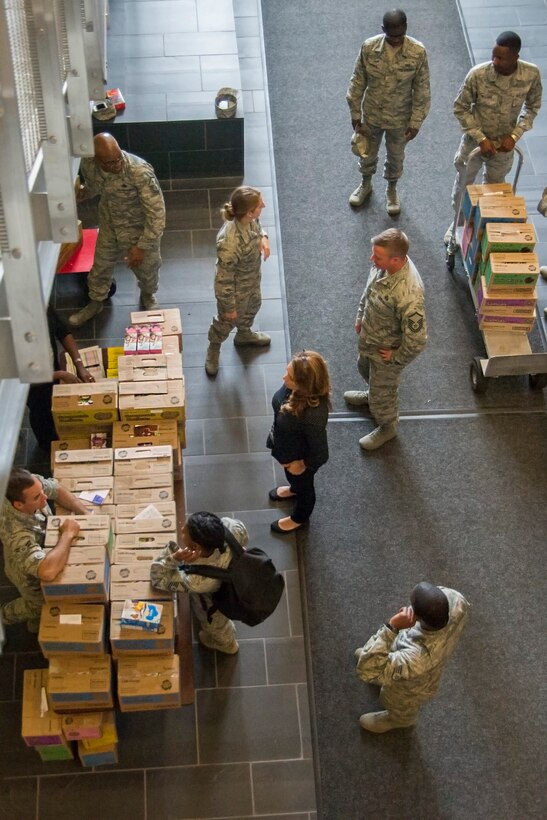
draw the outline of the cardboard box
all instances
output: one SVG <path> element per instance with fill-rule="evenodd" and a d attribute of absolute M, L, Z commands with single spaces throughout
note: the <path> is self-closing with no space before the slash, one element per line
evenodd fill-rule
<path fill-rule="evenodd" d="M 130 655 L 139 656 L 154 654 L 174 654 L 174 606 L 172 601 L 167 600 L 161 602 L 163 608 L 159 630 L 155 632 L 120 624 L 125 601 L 113 601 L 111 607 L 110 630 L 110 640 L 113 657 L 118 657 Z"/>
<path fill-rule="evenodd" d="M 152 504 L 156 505 L 161 502 L 174 500 L 174 493 L 173 486 L 167 487 L 132 489 L 128 490 L 123 488 L 117 489 L 114 497 L 116 504 L 134 504 L 138 502 L 145 504 Z"/>
<path fill-rule="evenodd" d="M 114 449 L 126 448 L 168 445 L 174 449 L 178 447 L 178 435 L 177 422 L 173 420 L 162 421 L 162 420 L 151 422 L 130 422 L 118 421 L 113 424 L 113 445 Z"/>
<path fill-rule="evenodd" d="M 106 529 L 92 530 L 85 530 L 81 529 L 78 535 L 73 539 L 72 543 L 74 547 L 103 547 L 110 555 L 113 549 L 113 532 L 110 526 Z M 57 543 L 59 539 L 59 530 L 48 530 L 46 533 L 44 546 L 48 548 L 53 548 Z"/>
<path fill-rule="evenodd" d="M 83 655 L 102 655 L 106 652 L 105 637 L 105 610 L 103 605 L 55 603 L 42 606 L 38 641 L 46 659 L 55 654 L 76 653 Z"/>
<path fill-rule="evenodd" d="M 53 418 L 60 437 L 65 437 L 58 431 L 64 427 L 112 422 L 118 419 L 118 384 L 116 380 L 106 380 L 94 383 L 79 384 L 57 384 L 53 386 L 52 407 Z"/>
<path fill-rule="evenodd" d="M 491 252 L 502 253 L 507 253 L 511 252 L 520 253 L 533 252 L 537 239 L 535 229 L 532 224 L 510 223 L 487 223 L 484 230 L 482 238 L 482 258 L 486 260 Z"/>
<path fill-rule="evenodd" d="M 103 603 L 108 602 L 108 594 L 110 577 L 110 567 L 108 555 L 103 547 L 72 547 L 67 564 L 53 581 L 42 581 L 41 586 L 46 603 L 67 602 L 80 602 Z"/>
<path fill-rule="evenodd" d="M 43 762 L 63 761 L 73 759 L 74 756 L 70 745 L 64 742 L 57 745 L 35 746 L 35 749 Z"/>
<path fill-rule="evenodd" d="M 79 714 L 77 713 L 62 716 L 62 725 L 64 737 L 69 741 L 88 739 L 96 739 L 101 738 L 104 716 L 109 713 L 103 712 L 91 712 Z"/>
<path fill-rule="evenodd" d="M 485 227 L 488 222 L 506 222 L 525 223 L 527 220 L 527 211 L 524 197 L 516 196 L 510 197 L 502 196 L 480 197 L 476 206 L 474 214 L 474 227 L 475 235 L 480 241 L 482 238 L 482 233 Z"/>
<path fill-rule="evenodd" d="M 185 396 L 184 379 L 156 382 L 120 382 L 121 391 L 119 396 L 120 418 L 125 421 L 138 421 L 162 419 L 169 420 L 176 420 L 181 422 L 185 421 Z"/>
<path fill-rule="evenodd" d="M 118 547 L 114 549 L 112 560 L 112 565 L 120 565 L 143 564 L 150 568 L 150 564 L 157 558 L 159 554 L 158 550 L 139 548 L 134 548 Z M 164 546 L 166 545 L 169 539 L 167 539 Z M 165 537 L 167 538 L 167 533 Z"/>
<path fill-rule="evenodd" d="M 153 470 L 154 464 L 147 460 L 138 464 L 139 470 L 131 474 L 123 475 L 119 474 L 115 476 L 115 491 L 132 490 L 144 490 L 150 488 L 159 488 L 169 486 L 172 482 L 174 477 L 173 473 L 169 471 L 163 472 L 154 472 Z M 143 466 L 147 470 L 140 470 Z"/>
<path fill-rule="evenodd" d="M 76 520 L 80 525 L 81 530 L 107 530 L 110 526 L 110 517 L 105 515 L 97 514 L 92 514 L 88 515 L 71 515 L 67 516 L 55 515 L 49 516 L 47 520 L 46 530 L 46 534 L 51 531 L 58 531 L 64 521 L 68 518 Z"/>
<path fill-rule="evenodd" d="M 176 336 L 180 351 L 182 348 L 182 324 L 180 311 L 178 308 L 162 309 L 151 310 L 153 311 L 139 311 L 131 312 L 130 317 L 132 326 L 144 325 L 158 326 L 161 331 L 163 338 L 165 344 L 165 337 L 172 336 Z"/>
<path fill-rule="evenodd" d="M 104 746 L 115 744 L 119 741 L 116 726 L 115 711 L 101 712 L 102 719 L 99 736 L 94 738 L 83 738 L 81 744 L 84 749 L 88 751 L 99 749 Z"/>
<path fill-rule="evenodd" d="M 90 447 L 91 438 L 99 434 L 103 434 L 107 436 L 107 441 L 111 440 L 112 428 L 112 420 L 111 422 L 83 424 L 79 423 L 71 424 L 55 424 L 56 431 L 61 440 L 65 441 L 75 438 L 80 438 L 85 437 L 87 442 L 87 447 Z"/>
<path fill-rule="evenodd" d="M 180 354 L 176 356 L 160 354 L 153 355 L 121 356 L 118 363 L 118 370 L 120 383 L 136 381 L 163 381 L 183 378 L 182 365 L 182 358 Z"/>
<path fill-rule="evenodd" d="M 512 316 L 508 315 L 503 316 L 489 315 L 483 315 L 479 313 L 479 328 L 486 330 L 492 329 L 513 332 L 518 331 L 527 333 L 531 331 L 535 322 L 535 313 L 533 317 Z"/>
<path fill-rule="evenodd" d="M 172 502 L 159 502 L 153 505 L 160 514 L 160 517 L 148 518 L 140 518 L 135 521 L 135 516 L 145 509 L 146 505 L 132 505 L 126 504 L 117 506 L 117 514 L 114 523 L 114 530 L 116 534 L 121 533 L 134 533 L 147 532 L 170 531 L 176 530 L 177 526 L 176 515 L 176 505 L 174 501 Z"/>
<path fill-rule="evenodd" d="M 55 711 L 88 711 L 92 709 L 108 709 L 113 708 L 111 673 L 111 659 L 109 655 L 93 658 L 66 655 L 68 656 L 51 656 L 50 661 L 47 691 L 50 704 Z"/>
<path fill-rule="evenodd" d="M 24 671 L 23 686 L 22 715 L 22 728 L 21 732 L 23 739 L 27 746 L 60 745 L 64 743 L 61 718 L 50 709 L 47 700 L 48 669 L 30 669 Z"/>
<path fill-rule="evenodd" d="M 141 560 L 126 565 L 118 564 L 113 564 L 111 568 L 111 583 L 149 581 L 150 579 L 150 565 Z"/>
<path fill-rule="evenodd" d="M 90 449 L 90 440 L 88 436 L 77 435 L 77 436 L 70 438 L 65 438 L 58 440 L 52 441 L 51 446 L 51 457 L 50 461 L 51 469 L 53 470 L 55 463 L 55 454 L 60 451 L 79 449 Z"/>
<path fill-rule="evenodd" d="M 174 593 L 156 589 L 152 586 L 148 580 L 134 581 L 128 580 L 124 581 L 112 582 L 110 586 L 110 598 L 111 602 L 123 602 L 128 599 L 136 600 L 163 601 L 173 600 Z"/>
<path fill-rule="evenodd" d="M 93 511 L 103 515 L 103 504 L 112 505 L 114 502 L 114 479 L 113 475 L 98 477 L 100 478 L 83 475 L 78 477 L 67 477 L 62 480 L 63 487 L 77 496 L 85 503 L 89 503 Z M 100 490 L 108 490 L 102 502 L 97 494 Z M 90 496 L 94 495 L 96 498 L 95 502 L 80 495 L 83 493 Z"/>
<path fill-rule="evenodd" d="M 466 186 L 466 190 L 464 194 L 462 205 L 462 212 L 465 220 L 469 220 L 473 215 L 475 207 L 480 197 L 485 196 L 489 197 L 498 196 L 513 196 L 513 190 L 510 183 L 488 183 L 484 184 L 473 184 Z"/>
<path fill-rule="evenodd" d="M 113 475 L 113 450 L 109 448 L 96 449 L 66 450 L 56 451 L 53 471 L 54 477 L 63 482 L 65 478 L 77 478 L 82 476 L 97 477 Z"/>
<path fill-rule="evenodd" d="M 136 447 L 118 448 L 114 450 L 114 473 L 115 477 L 133 475 L 137 473 L 173 473 L 173 448 L 169 445 L 157 445 Z M 172 482 L 168 481 L 166 487 Z"/>
<path fill-rule="evenodd" d="M 487 289 L 485 277 L 481 277 L 480 285 L 477 291 L 477 297 L 479 309 L 479 313 L 486 315 L 504 315 L 527 316 L 532 317 L 535 311 L 537 300 L 536 296 L 521 297 L 518 295 L 513 295 L 505 296 L 503 293 L 497 292 L 492 293 Z M 514 294 L 515 289 L 508 289 L 510 294 Z"/>
<path fill-rule="evenodd" d="M 177 541 L 177 532 L 175 530 L 168 532 L 127 533 L 115 535 L 115 552 L 121 549 L 144 550 L 153 551 L 156 556 L 162 551 L 170 540 Z"/>
<path fill-rule="evenodd" d="M 82 742 L 78 742 L 78 755 L 81 762 L 84 767 L 91 767 L 118 764 L 117 744 L 108 744 L 89 750 L 85 749 Z"/>
<path fill-rule="evenodd" d="M 156 655 L 149 657 L 120 657 L 118 664 L 118 697 L 121 711 L 136 711 L 163 708 L 177 708 L 181 706 L 179 678 L 179 655 L 162 656 Z"/>
<path fill-rule="evenodd" d="M 178 355 L 182 350 L 182 337 L 174 335 L 164 335 L 161 341 L 162 347 L 161 351 L 165 356 L 174 355 Z"/>
<path fill-rule="evenodd" d="M 537 255 L 533 253 L 511 253 L 505 254 L 491 253 L 482 269 L 482 274 L 490 291 L 492 287 L 507 286 L 511 287 L 520 286 L 531 288 L 535 288 L 539 274 L 539 264 Z"/>

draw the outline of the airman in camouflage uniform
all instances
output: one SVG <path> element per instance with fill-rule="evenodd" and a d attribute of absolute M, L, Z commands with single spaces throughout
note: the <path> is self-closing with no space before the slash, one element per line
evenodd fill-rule
<path fill-rule="evenodd" d="M 349 201 L 352 206 L 361 206 L 372 190 L 372 178 L 377 168 L 379 147 L 385 135 L 386 154 L 384 177 L 388 182 L 386 193 L 387 212 L 392 215 L 400 213 L 400 203 L 396 188 L 397 180 L 402 176 L 406 143 L 415 138 L 429 111 L 431 102 L 429 72 L 426 50 L 420 42 L 406 35 L 407 19 L 404 11 L 394 10 L 384 14 L 382 29 L 384 34 L 367 39 L 363 44 L 357 58 L 346 96 L 350 109 L 353 128 L 367 136 L 368 154 L 359 160 L 359 167 L 363 178 L 361 184 L 351 195 Z"/>
<path fill-rule="evenodd" d="M 361 728 L 377 733 L 414 725 L 418 719 L 420 707 L 434 696 L 438 689 L 444 666 L 457 645 L 468 616 L 469 604 L 462 594 L 455 590 L 422 582 L 415 587 L 411 595 L 412 607 L 404 607 L 376 632 L 363 647 L 356 650 L 357 664 L 356 673 L 363 681 L 381 686 L 380 701 L 385 711 L 367 713 L 360 717 Z"/>
<path fill-rule="evenodd" d="M 359 349 L 358 370 L 369 386 L 368 391 L 346 391 L 343 396 L 349 405 L 368 406 L 379 427 L 359 441 L 364 450 L 376 449 L 396 435 L 399 408 L 398 389 L 403 370 L 426 346 L 427 336 L 423 282 L 416 268 L 407 255 L 409 239 L 399 229 L 389 229 L 372 239 L 372 267 L 359 306 L 354 328 L 359 335 Z"/>
<path fill-rule="evenodd" d="M 98 218 L 99 230 L 93 266 L 88 276 L 90 303 L 82 310 L 69 318 L 69 324 L 76 327 L 83 324 L 102 310 L 104 301 L 108 298 L 116 263 L 123 256 L 137 278 L 141 293 L 141 305 L 147 310 L 157 307 L 156 293 L 159 285 L 159 272 L 161 265 L 160 242 L 165 226 L 165 206 L 162 192 L 152 166 L 139 157 L 121 150 L 116 140 L 110 134 L 100 134 L 95 137 L 95 157 L 82 160 L 81 169 L 85 179 L 84 191 L 79 197 L 100 195 Z"/>
<path fill-rule="evenodd" d="M 547 217 L 547 187 L 543 190 L 542 197 L 537 206 L 537 210 L 542 216 Z M 540 267 L 540 272 L 543 278 L 547 281 L 547 266 Z"/>
<path fill-rule="evenodd" d="M 217 257 L 214 287 L 217 304 L 217 316 L 213 318 L 208 334 L 209 345 L 205 366 L 207 374 L 214 377 L 218 372 L 220 347 L 233 328 L 238 327 L 233 343 L 237 346 L 251 345 L 266 346 L 272 342 L 269 335 L 251 330 L 255 317 L 261 306 L 261 253 L 267 259 L 270 254 L 268 236 L 259 223 L 259 216 L 265 206 L 260 191 L 243 185 L 232 193 L 230 202 L 225 205 L 222 212 L 226 221 L 218 233 L 216 241 Z"/>
<path fill-rule="evenodd" d="M 46 579 L 40 568 L 47 555 L 43 549 L 47 517 L 51 512 L 46 500 L 57 500 L 75 512 L 84 513 L 85 509 L 78 500 L 54 479 L 31 474 L 20 468 L 15 468 L 11 474 L 0 518 L 0 540 L 3 546 L 4 567 L 6 576 L 19 589 L 19 597 L 0 606 L 0 616 L 5 624 L 14 624 L 26 621 L 30 632 L 38 632 L 41 609 L 44 602 L 40 582 L 56 576 L 67 561 L 72 539 L 79 532 L 79 524 L 75 521 L 65 521 L 60 529 L 59 544 L 50 551 L 47 558 L 52 573 Z M 21 475 L 26 488 L 22 493 L 12 491 Z M 24 500 L 8 500 L 12 494 L 17 495 Z"/>
<path fill-rule="evenodd" d="M 542 86 L 539 68 L 533 64 L 519 60 L 520 37 L 513 32 L 503 32 L 496 40 L 491 61 L 473 67 L 466 76 L 454 103 L 454 113 L 460 123 L 464 133 L 454 159 L 456 175 L 452 193 L 452 205 L 456 207 L 464 179 L 467 185 L 473 183 L 481 167 L 483 167 L 483 182 L 490 183 L 503 182 L 512 167 L 515 145 L 522 135 L 533 127 L 533 122 L 541 106 L 542 96 Z M 470 153 L 479 146 L 482 151 L 468 162 Z M 452 224 L 444 237 L 447 244 L 452 230 Z"/>
<path fill-rule="evenodd" d="M 186 592 L 190 594 L 190 601 L 193 612 L 200 624 L 199 640 L 203 645 L 227 654 L 236 654 L 239 648 L 233 622 L 216 609 L 208 618 L 208 611 L 213 605 L 212 594 L 221 586 L 219 580 L 185 572 L 180 563 L 197 563 L 226 569 L 233 558 L 229 545 L 224 541 L 225 552 L 215 549 L 208 556 L 201 553 L 200 541 L 192 540 L 187 523 L 183 530 L 183 546 L 173 553 L 168 546 L 152 564 L 150 573 L 151 583 L 155 588 L 171 592 Z M 226 517 L 218 520 L 226 527 L 243 547 L 248 543 L 248 534 L 243 522 Z M 206 512 L 206 516 L 216 517 Z M 204 514 L 197 512 L 196 517 Z M 189 521 L 191 527 L 191 515 Z"/>

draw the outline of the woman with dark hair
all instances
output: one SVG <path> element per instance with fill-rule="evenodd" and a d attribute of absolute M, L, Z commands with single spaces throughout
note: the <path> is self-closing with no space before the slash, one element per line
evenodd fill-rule
<path fill-rule="evenodd" d="M 259 220 L 260 215 L 265 206 L 260 191 L 249 186 L 240 186 L 234 190 L 230 198 L 221 211 L 224 223 L 216 237 L 217 259 L 214 286 L 218 314 L 213 318 L 208 335 L 209 344 L 205 364 L 207 375 L 214 377 L 218 373 L 220 347 L 235 326 L 237 330 L 234 340 L 235 346 L 268 346 L 272 340 L 267 334 L 252 330 L 252 325 L 261 305 L 261 256 L 266 260 L 270 254 L 269 239 Z"/>
<path fill-rule="evenodd" d="M 273 456 L 284 468 L 288 484 L 272 489 L 269 494 L 271 501 L 282 501 L 289 498 L 295 498 L 293 513 L 272 523 L 271 530 L 282 535 L 300 528 L 306 524 L 313 510 L 315 503 L 314 474 L 329 458 L 326 430 L 330 405 L 330 379 L 327 364 L 319 352 L 304 350 L 291 358 L 283 378 L 284 385 L 273 395 L 274 420 L 267 442 Z"/>

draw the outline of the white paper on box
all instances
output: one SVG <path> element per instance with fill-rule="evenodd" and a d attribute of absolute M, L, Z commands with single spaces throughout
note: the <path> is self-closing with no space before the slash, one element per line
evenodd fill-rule
<path fill-rule="evenodd" d="M 59 614 L 59 624 L 77 625 L 81 625 L 82 621 L 82 617 L 81 614 Z"/>
<path fill-rule="evenodd" d="M 168 445 L 152 445 L 150 446 L 144 446 L 124 448 L 117 448 L 114 452 L 116 461 L 140 459 L 150 459 L 172 457 L 172 447 Z"/>
<path fill-rule="evenodd" d="M 41 687 L 40 696 L 40 717 L 42 718 L 47 713 L 49 708 L 48 705 L 47 695 L 45 687 Z"/>
<path fill-rule="evenodd" d="M 102 490 L 90 491 L 86 491 L 80 492 L 79 497 L 84 500 L 97 505 L 102 505 L 108 496 L 110 489 L 100 489 Z"/>
<path fill-rule="evenodd" d="M 153 504 L 149 504 L 147 507 L 132 518 L 133 521 L 136 521 L 146 519 L 161 518 L 162 515 Z"/>

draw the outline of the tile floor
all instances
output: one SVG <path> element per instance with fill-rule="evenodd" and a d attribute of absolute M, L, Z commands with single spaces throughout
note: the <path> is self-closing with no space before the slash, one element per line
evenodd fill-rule
<path fill-rule="evenodd" d="M 246 120 L 246 182 L 261 187 L 268 205 L 262 221 L 269 226 L 273 255 L 264 266 L 264 303 L 256 326 L 273 334 L 272 349 L 260 352 L 236 351 L 228 341 L 222 353 L 222 366 L 216 381 L 207 380 L 203 368 L 207 326 L 214 309 L 213 290 L 214 237 L 220 222 L 217 209 L 230 189 L 167 191 L 168 229 L 163 239 L 162 304 L 182 308 L 185 333 L 184 361 L 188 393 L 188 445 L 184 455 L 187 509 L 202 507 L 243 518 L 254 543 L 267 549 L 287 580 L 287 591 L 275 615 L 258 628 L 239 627 L 241 650 L 238 658 L 222 657 L 195 646 L 196 703 L 177 712 L 139 713 L 120 716 L 120 765 L 86 774 L 76 763 L 44 764 L 18 739 L 22 670 L 45 663 L 33 639 L 22 629 L 13 630 L 6 654 L 0 657 L 0 725 L 9 741 L 0 752 L 0 817 L 84 820 L 97 816 L 92 798 L 101 792 L 110 817 L 150 820 L 169 818 L 252 818 L 308 820 L 315 817 L 311 739 L 296 548 L 293 542 L 272 537 L 268 524 L 277 514 L 264 500 L 276 474 L 264 443 L 270 420 L 269 398 L 278 385 L 289 353 L 271 142 L 262 57 L 259 0 L 233 0 Z M 475 62 L 489 59 L 492 41 L 503 28 L 516 28 L 523 38 L 523 56 L 546 69 L 546 0 L 459 0 Z M 136 302 L 137 290 L 133 276 L 120 267 L 117 274 L 118 292 L 101 316 L 77 334 L 82 344 L 97 340 L 103 345 L 117 343 L 129 311 Z M 542 148 L 547 120 L 545 108 L 524 143 L 530 159 L 521 182 L 531 211 L 545 183 Z M 84 282 L 76 275 L 56 281 L 55 304 L 66 313 L 85 302 Z M 30 432 L 23 426 L 16 461 L 47 470 Z M 165 36 L 165 56 L 189 55 L 183 28 Z M 152 32 L 139 36 L 142 55 L 157 57 L 163 35 Z M 197 0 L 203 20 L 214 11 L 214 0 Z M 170 19 L 175 1 L 159 0 L 163 18 Z M 13 593 L 0 574 L 0 596 L 3 601 Z M 547 240 L 546 224 L 533 215 L 542 242 Z M 138 34 L 136 18 L 131 17 L 128 32 Z"/>

